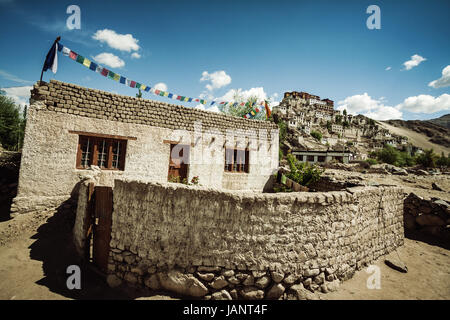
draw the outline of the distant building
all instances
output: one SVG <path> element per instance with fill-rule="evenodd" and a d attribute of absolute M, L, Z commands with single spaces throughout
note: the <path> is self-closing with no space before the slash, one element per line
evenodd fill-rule
<path fill-rule="evenodd" d="M 350 153 L 349 151 L 329 151 L 331 150 L 324 151 L 302 150 L 296 150 L 291 153 L 301 162 L 320 163 L 324 163 L 329 162 L 333 160 L 343 163 L 349 163 Z"/>

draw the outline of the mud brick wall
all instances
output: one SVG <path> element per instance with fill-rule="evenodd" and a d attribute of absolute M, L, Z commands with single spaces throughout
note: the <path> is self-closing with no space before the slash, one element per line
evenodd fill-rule
<path fill-rule="evenodd" d="M 395 187 L 355 187 L 340 191 L 310 193 L 304 192 L 275 194 L 223 191 L 201 187 L 116 180 L 114 191 L 114 203 L 111 248 L 109 260 L 109 279 L 112 284 L 124 281 L 139 286 L 165 289 L 188 295 L 222 298 L 226 297 L 243 298 L 284 298 L 304 296 L 304 290 L 326 292 L 335 288 L 337 281 L 349 278 L 358 269 L 403 244 L 403 190 Z"/>

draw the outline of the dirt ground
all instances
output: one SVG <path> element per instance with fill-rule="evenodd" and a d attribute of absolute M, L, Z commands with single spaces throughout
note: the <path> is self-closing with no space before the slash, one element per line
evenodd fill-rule
<path fill-rule="evenodd" d="M 79 262 L 74 253 L 71 243 L 71 230 L 74 218 L 63 212 L 48 212 L 37 214 L 25 214 L 6 221 L 0 221 L 0 299 L 6 300 L 15 299 L 145 299 L 165 300 L 178 298 L 163 292 L 153 293 L 128 290 L 110 289 L 105 282 L 95 271 Z M 381 257 L 373 264 L 380 268 L 381 282 L 381 289 L 368 289 L 366 284 L 369 276 L 365 269 L 358 271 L 353 278 L 342 283 L 338 291 L 326 294 L 318 294 L 318 299 L 360 299 L 364 300 L 379 299 L 450 299 L 450 251 L 432 240 L 417 237 L 413 239 L 404 239 L 406 244 L 390 255 L 401 260 L 408 267 L 408 273 L 402 273 L 387 266 L 384 262 L 385 257 Z M 436 182 L 446 190 L 450 190 L 450 177 L 445 175 L 422 177 L 418 176 L 366 175 L 363 179 L 379 183 L 402 185 L 407 192 L 414 192 L 426 198 L 435 197 L 450 200 L 449 192 L 431 190 L 431 183 Z M 66 286 L 66 268 L 71 264 L 81 265 L 81 290 L 68 290 Z M 336 171 L 340 175 L 361 175 L 358 173 Z"/>

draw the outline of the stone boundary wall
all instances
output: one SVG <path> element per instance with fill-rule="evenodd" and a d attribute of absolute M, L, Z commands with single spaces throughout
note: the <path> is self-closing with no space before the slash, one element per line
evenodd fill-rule
<path fill-rule="evenodd" d="M 280 299 L 303 299 L 316 290 L 327 292 L 335 289 L 339 282 L 352 276 L 355 271 L 402 245 L 404 240 L 403 219 L 403 190 L 396 187 L 355 187 L 340 191 L 310 193 L 304 192 L 276 194 L 223 191 L 202 187 L 115 180 L 111 248 L 109 259 L 107 281 L 112 287 L 124 282 L 140 287 L 173 291 L 183 295 L 219 299 Z"/>
<path fill-rule="evenodd" d="M 434 198 L 427 200 L 413 193 L 410 193 L 404 202 L 404 226 L 406 232 L 417 232 L 434 237 L 441 240 L 445 246 L 450 247 L 450 228 L 447 227 L 450 225 L 450 203 L 442 199 Z"/>

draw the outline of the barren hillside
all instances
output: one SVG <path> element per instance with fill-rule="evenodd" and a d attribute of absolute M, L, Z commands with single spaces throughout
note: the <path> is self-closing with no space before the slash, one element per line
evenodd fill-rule
<path fill-rule="evenodd" d="M 423 149 L 428 149 L 433 148 L 435 152 L 439 154 L 444 151 L 447 155 L 450 151 L 450 129 L 425 121 L 411 120 L 407 121 L 399 120 L 389 120 L 387 121 L 379 121 L 378 123 L 384 128 L 395 134 L 408 137 L 409 141 L 414 145 Z"/>

